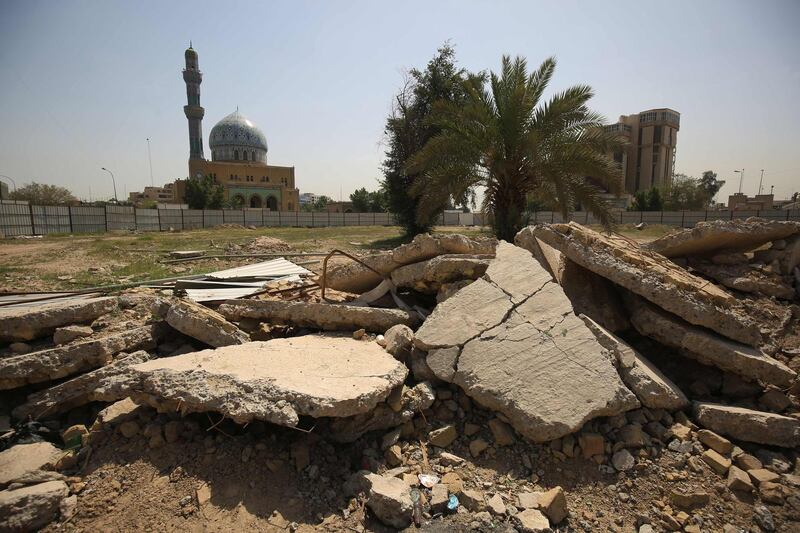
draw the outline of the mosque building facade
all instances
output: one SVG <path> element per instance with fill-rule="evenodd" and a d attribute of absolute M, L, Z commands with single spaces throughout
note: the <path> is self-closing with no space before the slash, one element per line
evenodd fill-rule
<path fill-rule="evenodd" d="M 295 185 L 295 167 L 269 165 L 267 161 L 268 148 L 266 137 L 258 127 L 237 110 L 222 119 L 210 130 L 209 141 L 210 160 L 206 158 L 203 145 L 202 124 L 204 109 L 200 104 L 200 87 L 202 79 L 197 52 L 190 46 L 185 52 L 185 67 L 183 73 L 187 94 L 187 104 L 184 108 L 189 130 L 190 154 L 188 164 L 190 177 L 210 176 L 224 188 L 225 199 L 236 207 L 259 208 L 284 211 L 299 211 L 299 192 Z M 181 201 L 185 198 L 185 180 L 178 180 L 175 184 L 175 199 Z"/>

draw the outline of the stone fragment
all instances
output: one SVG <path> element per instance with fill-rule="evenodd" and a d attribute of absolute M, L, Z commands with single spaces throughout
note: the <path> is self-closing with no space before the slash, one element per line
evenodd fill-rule
<path fill-rule="evenodd" d="M 395 263 L 401 265 L 420 262 L 441 255 L 450 254 L 494 255 L 497 240 L 491 238 L 479 238 L 475 239 L 457 234 L 441 234 L 437 235 L 419 234 L 409 243 L 399 246 L 392 251 L 392 258 Z"/>
<path fill-rule="evenodd" d="M 635 466 L 635 459 L 627 449 L 622 449 L 613 454 L 611 462 L 614 467 L 617 471 L 623 472 L 629 470 Z"/>
<path fill-rule="evenodd" d="M 451 453 L 447 452 L 443 452 L 439 455 L 440 463 L 444 466 L 456 466 L 464 463 L 464 459 Z"/>
<path fill-rule="evenodd" d="M 464 505 L 467 510 L 476 513 L 485 510 L 486 506 L 483 494 L 476 490 L 463 490 L 459 498 L 460 502 Z"/>
<path fill-rule="evenodd" d="M 588 328 L 592 331 L 600 344 L 614 355 L 618 363 L 618 369 L 624 383 L 630 388 L 645 407 L 678 410 L 688 406 L 689 401 L 682 391 L 653 364 L 621 339 L 587 316 L 581 315 Z"/>
<path fill-rule="evenodd" d="M 436 299 L 437 304 L 441 303 L 458 292 L 460 290 L 473 282 L 473 280 L 461 280 L 453 282 L 442 284 L 442 285 L 437 292 Z"/>
<path fill-rule="evenodd" d="M 469 445 L 470 454 L 474 457 L 477 457 L 490 446 L 485 440 L 479 438 L 471 441 Z"/>
<path fill-rule="evenodd" d="M 605 443 L 604 438 L 601 434 L 595 433 L 582 433 L 579 437 L 579 442 L 582 452 L 583 458 L 588 459 L 596 455 L 603 455 L 605 451 Z"/>
<path fill-rule="evenodd" d="M 501 323 L 512 308 L 512 304 L 505 293 L 494 285 L 482 279 L 479 279 L 462 289 L 458 293 L 437 306 L 416 332 L 414 342 L 418 348 L 429 351 L 435 348 L 458 347 L 489 329 Z"/>
<path fill-rule="evenodd" d="M 780 479 L 780 475 L 776 473 L 766 469 L 761 468 L 761 469 L 748 470 L 747 473 L 753 482 L 759 485 L 765 482 L 774 482 Z"/>
<path fill-rule="evenodd" d="M 762 462 L 755 457 L 747 453 L 743 453 L 735 457 L 735 462 L 737 466 L 743 470 L 747 471 L 752 470 L 759 469 L 763 468 Z"/>
<path fill-rule="evenodd" d="M 495 494 L 487 501 L 487 507 L 491 513 L 497 516 L 501 516 L 505 515 L 507 510 L 504 502 L 502 498 L 499 494 Z"/>
<path fill-rule="evenodd" d="M 167 323 L 175 329 L 186 335 L 194 338 L 212 347 L 219 347 L 244 343 L 250 340 L 248 335 L 226 319 L 220 314 L 200 304 L 187 300 L 178 300 L 170 308 L 166 316 Z"/>
<path fill-rule="evenodd" d="M 431 490 L 430 508 L 433 513 L 442 513 L 446 511 L 449 498 L 448 486 L 442 484 L 436 484 Z"/>
<path fill-rule="evenodd" d="M 382 476 L 364 471 L 355 473 L 348 483 L 347 491 L 353 494 L 364 490 L 368 496 L 367 505 L 377 518 L 386 525 L 396 528 L 404 528 L 410 525 L 411 521 L 413 504 L 411 499 L 409 486 L 398 478 Z"/>
<path fill-rule="evenodd" d="M 627 448 L 641 448 L 649 444 L 649 439 L 639 424 L 629 424 L 619 429 L 617 433 L 617 439 Z"/>
<path fill-rule="evenodd" d="M 431 259 L 402 266 L 391 272 L 391 279 L 395 286 L 399 287 L 410 288 L 423 293 L 436 293 L 443 284 L 465 279 L 473 280 L 483 275 L 489 263 L 488 259 L 464 255 L 440 255 Z"/>
<path fill-rule="evenodd" d="M 127 421 L 123 422 L 118 426 L 119 433 L 124 437 L 129 439 L 135 436 L 140 433 L 140 426 L 136 421 L 132 420 Z"/>
<path fill-rule="evenodd" d="M 694 402 L 694 416 L 699 424 L 706 428 L 734 439 L 757 443 L 791 448 L 800 445 L 800 420 L 794 418 L 771 413 L 752 410 L 744 408 L 704 402 Z"/>
<path fill-rule="evenodd" d="M 103 366 L 111 362 L 113 355 L 125 351 L 146 350 L 155 348 L 157 340 L 162 336 L 164 329 L 156 324 L 136 328 L 107 336 L 65 346 L 0 359 L 0 390 L 20 387 L 29 384 L 54 380 Z"/>
<path fill-rule="evenodd" d="M 791 300 L 794 296 L 794 288 L 786 282 L 779 273 L 762 270 L 749 264 L 729 265 L 717 265 L 704 260 L 693 259 L 687 263 L 692 269 L 726 287 L 747 293 L 754 293 L 777 298 Z"/>
<path fill-rule="evenodd" d="M 451 425 L 447 425 L 447 426 L 431 431 L 428 436 L 429 443 L 440 448 L 445 448 L 451 445 L 452 443 L 458 436 L 455 426 Z"/>
<path fill-rule="evenodd" d="M 731 465 L 731 461 L 712 449 L 708 449 L 702 455 L 703 461 L 711 467 L 717 474 L 722 475 L 726 474 Z"/>
<path fill-rule="evenodd" d="M 539 508 L 547 517 L 552 524 L 557 524 L 562 522 L 568 515 L 567 502 L 565 493 L 562 487 L 558 486 L 539 495 Z"/>
<path fill-rule="evenodd" d="M 800 223 L 788 221 L 773 221 L 755 218 L 744 220 L 718 220 L 698 223 L 692 228 L 675 231 L 647 244 L 647 248 L 667 257 L 683 257 L 703 255 L 712 255 L 721 251 L 745 251 L 754 249 L 768 242 L 789 237 L 800 232 Z"/>
<path fill-rule="evenodd" d="M 731 453 L 733 449 L 733 444 L 728 440 L 710 430 L 702 429 L 697 432 L 698 440 L 710 448 L 723 455 L 727 455 Z"/>
<path fill-rule="evenodd" d="M 71 325 L 62 327 L 56 329 L 53 335 L 53 344 L 60 345 L 68 343 L 76 339 L 91 336 L 93 332 L 92 328 L 88 326 Z"/>
<path fill-rule="evenodd" d="M 135 379 L 129 369 L 131 365 L 138 364 L 149 360 L 153 357 L 147 352 L 142 350 L 131 354 L 123 354 L 110 364 L 63 382 L 53 387 L 29 394 L 26 403 L 17 406 L 13 411 L 13 416 L 20 421 L 30 417 L 37 418 L 43 414 L 56 415 L 94 401 L 111 402 L 123 399 L 130 394 L 131 387 Z"/>
<path fill-rule="evenodd" d="M 393 309 L 350 305 L 276 300 L 230 300 L 218 307 L 219 313 L 229 320 L 237 321 L 243 318 L 252 318 L 266 321 L 320 329 L 327 331 L 352 331 L 359 328 L 363 328 L 368 331 L 382 333 L 398 323 L 413 327 L 418 321 L 416 314 L 398 309 Z"/>
<path fill-rule="evenodd" d="M 551 531 L 549 522 L 546 516 L 536 509 L 526 509 L 514 516 L 514 520 L 516 523 L 519 530 L 523 533 L 541 533 Z"/>
<path fill-rule="evenodd" d="M 0 488 L 6 487 L 11 481 L 43 468 L 54 465 L 63 454 L 63 452 L 48 442 L 36 442 L 28 444 L 18 444 L 0 452 Z"/>
<path fill-rule="evenodd" d="M 646 299 L 692 324 L 711 329 L 729 338 L 756 347 L 761 341 L 761 333 L 758 324 L 752 320 L 739 301 L 731 294 L 690 273 L 658 254 L 643 249 L 627 238 L 617 235 L 600 233 L 573 222 L 568 224 L 559 224 L 532 226 L 521 230 L 523 234 L 532 232 L 535 237 L 556 248 L 578 264 Z"/>
<path fill-rule="evenodd" d="M 758 491 L 760 499 L 765 502 L 777 505 L 783 505 L 785 497 L 784 491 L 784 487 L 778 483 L 766 481 L 759 483 Z"/>
<path fill-rule="evenodd" d="M 678 490 L 670 490 L 670 500 L 673 505 L 678 508 L 687 511 L 702 507 L 708 504 L 710 500 L 710 497 L 708 493 L 699 491 L 693 492 L 685 492 Z"/>
<path fill-rule="evenodd" d="M 749 476 L 745 471 L 735 466 L 731 466 L 729 470 L 726 484 L 729 489 L 733 491 L 746 492 L 752 492 L 754 488 Z"/>
<path fill-rule="evenodd" d="M 214 411 L 221 413 L 240 424 L 255 419 L 295 427 L 301 415 L 316 417 L 347 417 L 371 411 L 406 379 L 407 368 L 374 343 L 364 343 L 348 337 L 317 335 L 304 336 L 235 345 L 149 361 L 131 367 L 139 379 L 132 397 L 141 403 L 147 403 L 162 410 L 179 411 L 183 413 Z"/>
<path fill-rule="evenodd" d="M 514 444 L 515 440 L 513 429 L 507 424 L 497 418 L 493 418 L 488 423 L 490 429 L 493 435 L 495 442 L 498 446 L 508 446 Z"/>
<path fill-rule="evenodd" d="M 403 324 L 397 324 L 388 329 L 385 334 L 386 351 L 400 360 L 405 360 L 412 348 L 414 332 L 409 327 Z"/>
<path fill-rule="evenodd" d="M 426 363 L 436 377 L 441 380 L 448 382 L 452 382 L 455 372 L 456 365 L 460 351 L 459 347 L 455 346 L 453 347 L 434 349 L 429 352 L 426 358 Z"/>
<path fill-rule="evenodd" d="M 766 409 L 778 413 L 782 412 L 792 405 L 791 399 L 782 391 L 775 389 L 770 389 L 759 398 L 759 404 Z"/>
<path fill-rule="evenodd" d="M 378 286 L 385 279 L 381 276 L 387 276 L 393 270 L 402 265 L 395 263 L 392 259 L 392 253 L 387 251 L 358 258 L 370 267 L 369 268 L 357 262 L 348 259 L 344 262 L 333 265 L 329 265 L 324 280 L 326 287 L 337 290 L 360 294 L 368 291 Z M 374 269 L 377 273 L 370 269 Z"/>
<path fill-rule="evenodd" d="M 0 343 L 15 341 L 28 341 L 51 334 L 60 326 L 89 323 L 102 315 L 109 313 L 117 309 L 117 299 L 112 297 L 80 299 L 20 308 L 8 308 L 0 310 Z"/>
<path fill-rule="evenodd" d="M 709 365 L 752 379 L 781 386 L 789 386 L 796 377 L 796 373 L 786 365 L 757 349 L 727 340 L 703 329 L 688 324 L 638 299 L 630 299 L 633 310 L 631 321 L 638 332 L 667 346 L 679 349 L 683 355 Z"/>
<path fill-rule="evenodd" d="M 46 482 L 11 490 L 0 491 L 0 531 L 33 531 L 38 530 L 54 520 L 58 517 L 61 503 L 69 495 L 69 488 L 65 482 L 60 480 Z"/>

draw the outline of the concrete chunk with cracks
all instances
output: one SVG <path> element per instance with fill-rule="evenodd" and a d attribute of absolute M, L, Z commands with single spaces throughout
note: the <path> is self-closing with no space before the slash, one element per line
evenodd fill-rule
<path fill-rule="evenodd" d="M 117 309 L 117 299 L 113 297 L 103 297 L 78 300 L 64 301 L 21 308 L 10 308 L 0 310 L 0 342 L 27 341 L 52 334 L 56 328 L 61 326 L 88 323 L 101 316 Z"/>
<path fill-rule="evenodd" d="M 139 379 L 132 396 L 136 402 L 149 404 L 163 411 L 200 412 L 218 412 L 238 423 L 243 423 L 256 419 L 287 426 L 296 426 L 300 416 L 323 417 L 347 417 L 370 411 L 406 379 L 408 369 L 375 343 L 358 341 L 348 337 L 320 335 L 307 335 L 298 337 L 235 345 L 149 361 L 132 367 Z"/>

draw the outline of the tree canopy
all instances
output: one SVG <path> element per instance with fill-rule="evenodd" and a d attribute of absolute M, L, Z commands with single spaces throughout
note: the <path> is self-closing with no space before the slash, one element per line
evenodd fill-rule
<path fill-rule="evenodd" d="M 15 190 L 8 196 L 13 200 L 27 201 L 31 204 L 36 205 L 74 205 L 79 203 L 78 199 L 66 188 L 54 185 L 42 184 L 35 182 L 29 184 Z"/>
<path fill-rule="evenodd" d="M 222 185 L 215 182 L 209 174 L 201 177 L 191 177 L 187 179 L 185 197 L 190 209 L 222 209 L 224 200 L 224 191 Z"/>
<path fill-rule="evenodd" d="M 353 212 L 386 212 L 386 193 L 381 190 L 371 192 L 362 187 L 350 194 L 349 198 L 353 205 Z"/>
<path fill-rule="evenodd" d="M 463 102 L 439 101 L 434 104 L 430 122 L 440 130 L 411 158 L 406 168 L 407 173 L 422 176 L 411 185 L 412 194 L 418 199 L 418 222 L 426 220 L 451 198 L 462 199 L 478 186 L 485 187 L 483 210 L 490 216 L 496 236 L 511 241 L 525 222 L 526 204 L 530 196 L 551 200 L 565 216 L 578 204 L 595 213 L 604 225 L 612 224 L 611 208 L 601 196 L 601 192 L 587 177 L 615 192 L 621 185 L 621 170 L 609 155 L 621 147 L 624 139 L 603 129 L 604 118 L 586 106 L 594 93 L 588 85 L 578 85 L 556 93 L 547 102 L 541 99 L 556 69 L 555 58 L 546 59 L 535 71 L 529 73 L 525 58 L 503 56 L 500 73 L 469 75 L 462 85 L 466 94 Z"/>

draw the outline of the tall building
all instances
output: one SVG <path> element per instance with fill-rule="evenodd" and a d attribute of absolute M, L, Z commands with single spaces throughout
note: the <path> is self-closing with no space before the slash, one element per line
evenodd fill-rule
<path fill-rule="evenodd" d="M 680 113 L 667 108 L 660 108 L 620 117 L 618 123 L 606 126 L 606 130 L 619 133 L 629 141 L 628 146 L 620 152 L 613 154 L 614 158 L 622 167 L 624 174 L 624 188 L 627 193 L 634 194 L 639 191 L 647 190 L 654 186 L 659 187 L 668 187 L 672 182 L 676 152 L 677 135 L 680 125 Z"/>
<path fill-rule="evenodd" d="M 198 53 L 190 46 L 185 52 L 185 68 L 183 72 L 187 95 L 187 104 L 184 108 L 189 128 L 189 176 L 210 176 L 224 188 L 225 199 L 237 206 L 287 211 L 299 210 L 299 192 L 295 185 L 295 167 L 267 165 L 268 147 L 266 137 L 258 127 L 237 110 L 221 120 L 212 128 L 209 138 L 210 160 L 205 159 L 203 147 L 202 122 L 204 111 L 200 104 L 200 87 L 203 75 L 199 69 Z M 175 184 L 175 201 L 185 202 L 185 181 L 179 179 Z"/>

